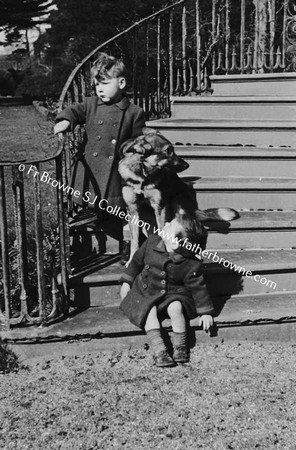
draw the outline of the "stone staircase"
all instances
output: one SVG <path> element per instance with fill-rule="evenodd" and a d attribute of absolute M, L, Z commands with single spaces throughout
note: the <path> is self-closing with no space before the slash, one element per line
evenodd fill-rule
<path fill-rule="evenodd" d="M 219 207 L 231 207 L 240 211 L 240 218 L 232 223 L 227 230 L 216 224 L 208 230 L 207 250 L 214 252 L 219 256 L 252 272 L 252 278 L 205 258 L 204 271 L 208 286 L 217 304 L 218 322 L 230 324 L 246 322 L 292 320 L 296 318 L 295 304 L 296 290 L 296 137 L 295 129 L 296 117 L 296 76 L 292 74 L 258 74 L 246 75 L 212 76 L 213 95 L 205 97 L 195 96 L 173 97 L 172 118 L 152 121 L 146 125 L 156 128 L 174 144 L 177 153 L 191 165 L 180 177 L 192 184 L 196 190 L 200 208 Z M 87 301 L 93 306 L 111 307 L 119 304 L 119 289 L 117 284 L 121 269 L 115 254 L 102 257 L 93 255 L 97 262 L 90 264 L 89 269 L 74 271 L 70 281 L 78 302 Z M 253 278 L 256 274 L 260 278 L 257 282 Z"/>

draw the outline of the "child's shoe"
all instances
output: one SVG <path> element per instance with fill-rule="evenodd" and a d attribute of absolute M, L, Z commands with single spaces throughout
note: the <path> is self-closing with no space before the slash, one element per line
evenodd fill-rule
<path fill-rule="evenodd" d="M 174 361 L 169 355 L 166 350 L 165 350 L 153 355 L 154 363 L 155 361 L 156 366 L 161 367 L 170 367 L 175 366 L 175 362 Z"/>
<path fill-rule="evenodd" d="M 188 348 L 181 346 L 183 347 L 178 347 L 174 348 L 173 359 L 175 362 L 180 363 L 184 363 L 189 362 L 189 353 L 187 349 Z"/>
<path fill-rule="evenodd" d="M 131 244 L 130 241 L 128 241 L 124 240 L 122 244 L 122 252 L 121 259 L 120 261 L 121 265 L 125 265 L 129 260 L 130 256 L 130 248 Z"/>

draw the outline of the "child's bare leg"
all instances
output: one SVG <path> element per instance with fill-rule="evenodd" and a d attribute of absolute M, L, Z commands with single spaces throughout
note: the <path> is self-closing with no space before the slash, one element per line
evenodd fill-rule
<path fill-rule="evenodd" d="M 172 326 L 173 331 L 176 333 L 181 333 L 186 332 L 186 323 L 185 318 L 183 313 L 183 309 L 182 305 L 180 301 L 175 301 L 171 303 L 170 303 L 167 309 L 168 314 L 171 320 Z"/>
<path fill-rule="evenodd" d="M 173 343 L 174 351 L 173 358 L 176 362 L 183 363 L 189 361 L 189 356 L 187 348 L 187 341 L 186 322 L 185 317 L 183 311 L 182 303 L 179 301 L 175 301 L 170 303 L 167 310 L 169 316 L 171 320 L 173 331 Z"/>
<path fill-rule="evenodd" d="M 156 365 L 160 367 L 169 367 L 174 365 L 174 362 L 170 356 L 168 355 L 166 347 L 161 334 L 161 328 L 159 320 L 157 314 L 157 309 L 154 305 L 150 310 L 146 320 L 145 326 L 145 330 L 147 334 L 153 353 L 154 360 Z"/>
<path fill-rule="evenodd" d="M 145 325 L 145 328 L 146 334 L 149 330 L 154 329 L 160 329 L 160 323 L 157 314 L 157 310 L 156 306 L 155 306 L 151 308 L 147 317 Z"/>

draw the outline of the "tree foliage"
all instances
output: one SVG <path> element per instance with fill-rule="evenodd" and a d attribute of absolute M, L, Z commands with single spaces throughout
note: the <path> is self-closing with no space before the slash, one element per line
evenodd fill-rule
<path fill-rule="evenodd" d="M 20 87 L 20 93 L 38 91 L 38 97 L 44 97 L 41 94 L 44 89 L 49 90 L 49 94 L 52 98 L 54 91 L 58 97 L 64 84 L 72 69 L 89 53 L 100 44 L 122 31 L 137 21 L 158 10 L 173 0 L 54 0 L 56 7 L 51 9 L 46 21 L 51 27 L 44 33 L 40 37 L 34 45 L 37 60 L 42 63 L 42 67 L 38 67 L 31 62 L 31 72 Z M 39 5 L 45 7 L 47 2 L 40 0 L 12 0 L 19 4 L 31 3 L 36 1 Z M 45 71 L 41 68 L 49 67 L 50 71 Z M 44 78 L 44 84 L 40 90 L 40 84 Z M 10 0 L 4 0 L 6 4 L 10 4 Z M 0 0 L 1 7 L 4 1 Z M 14 32 L 12 27 L 10 33 Z"/>
<path fill-rule="evenodd" d="M 20 40 L 23 32 L 35 27 L 37 25 L 46 22 L 47 20 L 45 16 L 48 15 L 50 6 L 52 6 L 52 0 L 0 0 L 0 27 L 4 29 L 6 38 L 6 44 L 9 45 Z"/>
<path fill-rule="evenodd" d="M 46 33 L 42 35 L 35 45 L 36 52 L 43 55 L 43 63 L 52 68 L 52 85 L 59 93 L 71 71 L 83 58 L 101 43 L 112 37 L 138 20 L 161 8 L 165 2 L 160 0 L 60 0 L 56 0 L 57 9 L 52 10 L 48 20 L 51 26 Z"/>
<path fill-rule="evenodd" d="M 17 28 L 22 29 L 27 29 L 37 24 L 43 23 L 45 20 L 43 15 L 47 14 L 52 3 L 47 0 L 0 0 L 0 27 L 4 27 L 7 29 L 13 29 Z"/>
<path fill-rule="evenodd" d="M 136 21 L 152 12 L 153 8 L 158 9 L 163 5 L 161 0 L 87 0 L 56 0 L 57 10 L 52 11 L 50 17 L 51 29 L 47 32 L 49 47 L 48 55 L 52 57 L 69 57 L 76 63 L 80 62 L 85 56 L 97 46 L 126 28 Z"/>

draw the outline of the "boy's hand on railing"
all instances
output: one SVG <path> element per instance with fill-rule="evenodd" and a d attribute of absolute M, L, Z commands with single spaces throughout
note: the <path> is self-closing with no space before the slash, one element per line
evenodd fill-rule
<path fill-rule="evenodd" d="M 55 135 L 61 133 L 66 132 L 70 127 L 70 122 L 67 120 L 63 120 L 55 124 L 54 129 L 54 133 Z"/>
<path fill-rule="evenodd" d="M 125 282 L 124 282 L 121 287 L 120 292 L 120 296 L 122 301 L 126 296 L 130 290 L 131 288 L 129 284 Z"/>
<path fill-rule="evenodd" d="M 203 330 L 207 332 L 213 325 L 213 317 L 210 315 L 202 315 L 199 320 L 199 325 L 202 326 L 203 326 Z"/>

